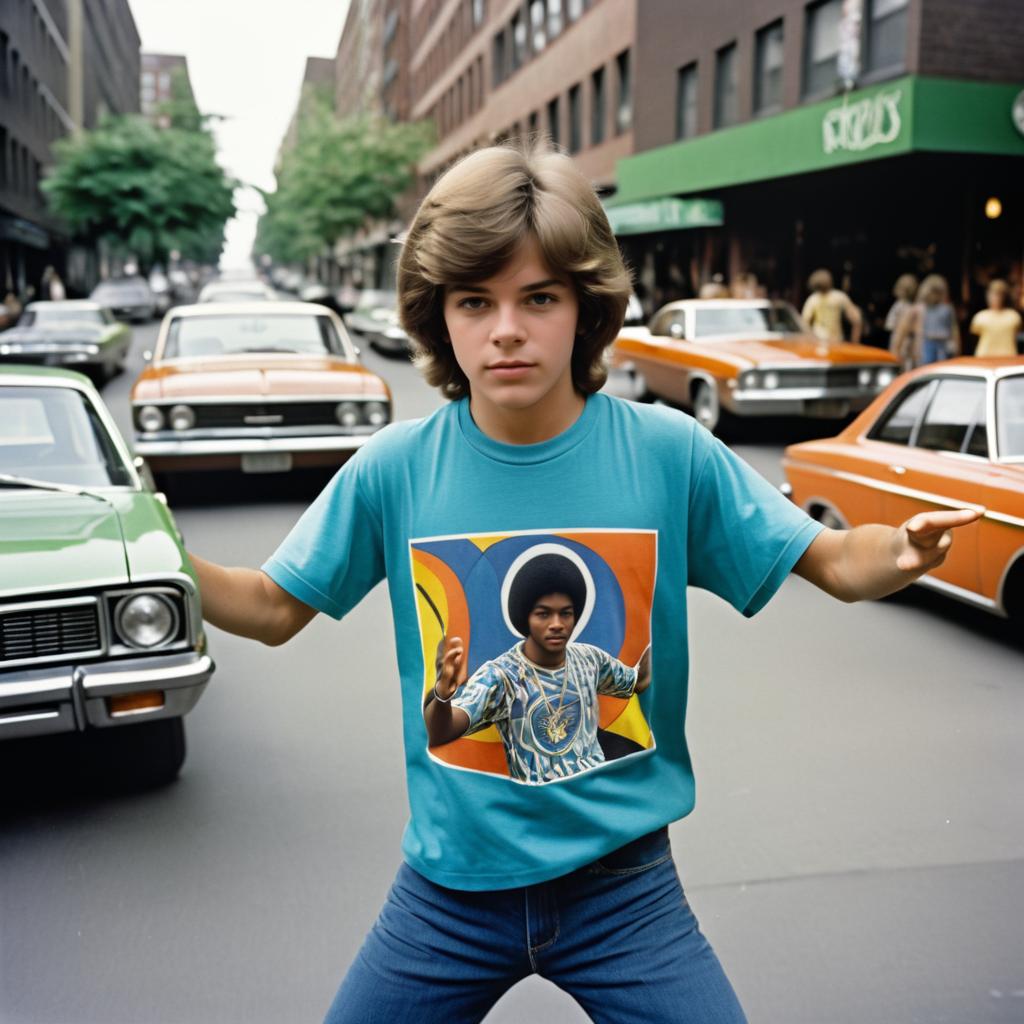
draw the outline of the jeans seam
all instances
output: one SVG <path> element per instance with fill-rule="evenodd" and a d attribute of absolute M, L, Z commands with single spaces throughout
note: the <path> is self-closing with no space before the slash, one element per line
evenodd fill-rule
<path fill-rule="evenodd" d="M 531 946 L 531 960 L 534 953 L 542 952 L 553 945 L 559 937 L 560 933 L 560 918 L 556 910 L 556 925 L 554 933 L 550 939 L 535 947 Z"/>
<path fill-rule="evenodd" d="M 637 874 L 653 868 L 671 859 L 672 855 L 671 851 L 660 858 L 647 864 L 619 869 L 606 867 L 598 862 L 592 866 L 593 873 L 599 875 L 603 874 L 611 876 L 621 877 L 625 877 Z"/>

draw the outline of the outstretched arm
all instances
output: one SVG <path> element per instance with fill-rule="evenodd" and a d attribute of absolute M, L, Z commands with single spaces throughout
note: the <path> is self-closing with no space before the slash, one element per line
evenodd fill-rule
<path fill-rule="evenodd" d="M 247 568 L 228 568 L 190 554 L 190 559 L 198 577 L 203 616 L 208 623 L 231 633 L 260 641 L 271 646 L 283 644 L 308 624 L 317 613 L 315 609 L 291 595 L 261 571 Z"/>
<path fill-rule="evenodd" d="M 898 528 L 871 523 L 847 531 L 826 529 L 821 531 L 795 566 L 794 571 L 834 597 L 847 602 L 883 597 L 905 587 L 926 573 L 942 564 L 953 541 L 953 530 L 977 521 L 983 513 L 979 508 L 962 510 L 928 512 L 916 515 Z"/>

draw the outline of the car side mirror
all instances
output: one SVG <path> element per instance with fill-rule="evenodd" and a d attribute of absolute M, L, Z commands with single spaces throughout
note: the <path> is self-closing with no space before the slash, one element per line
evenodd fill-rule
<path fill-rule="evenodd" d="M 669 335 L 676 340 L 683 340 L 685 337 L 685 332 L 684 327 L 681 323 L 673 322 L 669 328 Z"/>

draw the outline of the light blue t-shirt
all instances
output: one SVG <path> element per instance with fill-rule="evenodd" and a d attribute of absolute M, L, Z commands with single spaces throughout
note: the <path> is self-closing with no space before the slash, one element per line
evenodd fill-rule
<path fill-rule="evenodd" d="M 540 444 L 511 445 L 492 440 L 474 424 L 467 399 L 448 404 L 423 420 L 399 422 L 379 432 L 347 462 L 303 516 L 263 569 L 276 583 L 309 605 L 340 620 L 381 579 L 388 578 L 398 656 L 410 816 L 401 845 L 408 864 L 438 884 L 467 891 L 519 887 L 563 875 L 650 831 L 689 814 L 694 804 L 694 780 L 684 732 L 688 684 L 687 585 L 709 589 L 749 617 L 769 601 L 821 527 L 683 412 L 596 395 L 568 431 Z M 521 609 L 549 593 L 569 595 L 575 618 L 564 667 L 526 684 L 520 693 L 476 685 L 496 667 L 511 665 L 527 638 Z M 451 704 L 477 716 L 464 736 L 431 749 L 423 711 L 431 694 L 444 637 L 461 636 L 467 654 Z M 634 667 L 650 644 L 651 683 L 637 695 Z"/>

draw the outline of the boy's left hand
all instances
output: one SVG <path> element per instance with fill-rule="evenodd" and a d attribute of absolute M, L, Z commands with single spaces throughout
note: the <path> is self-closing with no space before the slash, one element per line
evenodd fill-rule
<path fill-rule="evenodd" d="M 961 510 L 929 512 L 917 514 L 899 527 L 893 539 L 893 546 L 897 569 L 917 577 L 942 564 L 953 541 L 952 530 L 977 521 L 983 514 L 983 509 L 961 509 Z"/>

